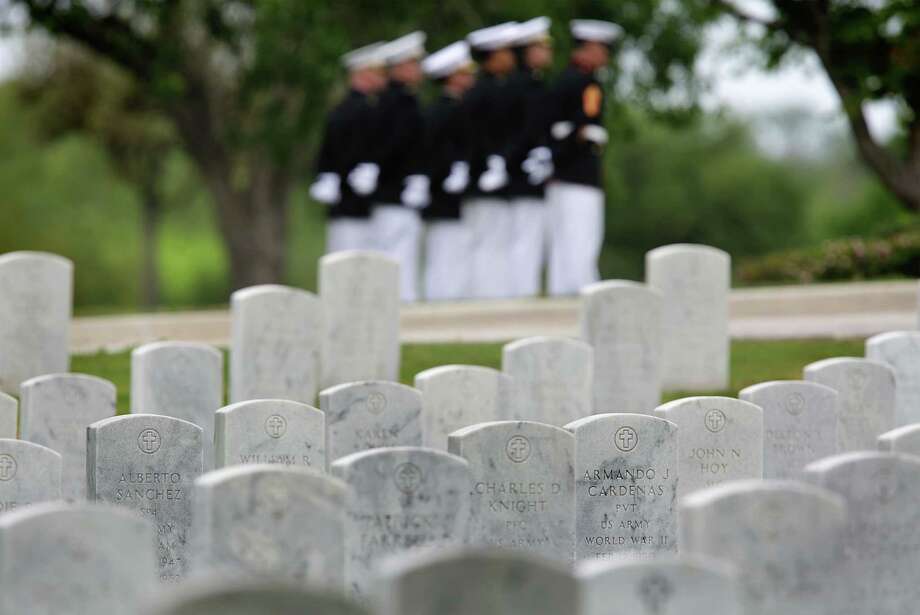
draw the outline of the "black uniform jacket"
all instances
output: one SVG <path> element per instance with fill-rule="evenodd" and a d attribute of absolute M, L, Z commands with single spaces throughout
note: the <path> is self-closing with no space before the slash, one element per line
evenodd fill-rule
<path fill-rule="evenodd" d="M 505 156 L 508 145 L 513 137 L 516 123 L 513 118 L 515 110 L 515 95 L 509 84 L 510 78 L 496 76 L 485 71 L 481 71 L 474 86 L 467 94 L 465 101 L 473 137 L 470 177 L 470 185 L 467 192 L 468 196 L 492 196 L 507 197 L 507 189 L 501 189 L 491 193 L 484 193 L 478 189 L 478 180 L 482 172 L 486 170 L 486 160 L 491 155 Z"/>
<path fill-rule="evenodd" d="M 513 134 L 507 146 L 505 155 L 509 173 L 511 178 L 508 192 L 511 197 L 520 196 L 528 196 L 542 198 L 544 191 L 544 184 L 535 185 L 531 184 L 521 166 L 532 149 L 548 145 L 548 90 L 545 82 L 540 74 L 529 70 L 519 70 L 510 79 L 510 88 L 514 96 L 514 110 L 511 117 L 515 124 Z"/>
<path fill-rule="evenodd" d="M 598 187 L 602 186 L 602 159 L 604 147 L 595 143 L 584 140 L 580 134 L 580 130 L 587 125 L 603 126 L 604 110 L 604 95 L 603 88 L 593 74 L 583 72 L 571 64 L 558 79 L 550 93 L 551 119 L 549 123 L 551 127 L 559 122 L 572 122 L 574 129 L 565 139 L 551 138 L 555 169 L 554 178 L 559 181 Z"/>
<path fill-rule="evenodd" d="M 392 81 L 382 95 L 379 107 L 377 157 L 381 169 L 377 190 L 373 198 L 375 204 L 401 205 L 401 195 L 405 185 L 405 178 L 410 175 L 423 174 L 424 121 L 416 94 L 405 85 L 397 81 Z"/>
<path fill-rule="evenodd" d="M 462 192 L 457 194 L 446 193 L 443 189 L 443 182 L 450 174 L 452 165 L 456 162 L 470 162 L 472 138 L 469 118 L 463 105 L 459 99 L 444 94 L 429 106 L 424 113 L 425 123 L 425 172 L 431 183 L 431 203 L 423 212 L 423 217 L 428 220 L 449 219 L 460 219 Z"/>

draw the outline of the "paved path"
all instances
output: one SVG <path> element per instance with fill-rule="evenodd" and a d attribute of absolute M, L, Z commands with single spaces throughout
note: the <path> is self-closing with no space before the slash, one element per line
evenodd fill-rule
<path fill-rule="evenodd" d="M 913 329 L 917 327 L 917 282 L 897 281 L 747 289 L 733 291 L 730 299 L 731 333 L 735 339 L 843 338 L 863 337 L 890 330 Z M 406 305 L 401 314 L 401 339 L 407 343 L 498 342 L 534 335 L 576 335 L 578 300 L 573 298 Z M 230 320 L 227 310 L 201 311 L 76 318 L 72 330 L 72 350 L 77 353 L 124 350 L 146 342 L 166 339 L 196 341 L 226 346 L 229 340 Z"/>

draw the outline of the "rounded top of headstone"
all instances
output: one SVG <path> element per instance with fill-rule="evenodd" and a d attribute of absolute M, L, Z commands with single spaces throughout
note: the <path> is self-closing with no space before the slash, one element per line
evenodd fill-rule
<path fill-rule="evenodd" d="M 669 258 L 676 256 L 688 256 L 688 255 L 713 257 L 728 261 L 731 260 L 730 253 L 715 247 L 702 244 L 679 243 L 660 246 L 649 251 L 645 254 L 647 259 Z"/>
<path fill-rule="evenodd" d="M 51 455 L 59 460 L 63 460 L 61 454 L 50 448 L 30 441 L 13 438 L 0 438 L 0 449 L 7 451 L 18 449 L 23 451 L 27 450 L 36 453 L 47 455 Z"/>
<path fill-rule="evenodd" d="M 585 341 L 571 337 L 561 336 L 534 336 L 526 338 L 519 339 L 508 343 L 503 346 L 503 353 L 514 352 L 535 346 L 540 347 L 564 347 L 574 349 L 589 354 L 593 353 L 593 347 Z"/>
<path fill-rule="evenodd" d="M 171 425 L 203 434 L 203 429 L 197 424 L 171 416 L 152 413 L 134 413 L 104 418 L 89 425 L 87 429 L 98 430 L 105 429 L 125 423 L 135 423 L 143 420 L 150 423 L 161 425 Z"/>
<path fill-rule="evenodd" d="M 580 418 L 565 425 L 564 429 L 574 433 L 582 428 L 590 427 L 607 422 L 628 422 L 636 424 L 656 425 L 676 430 L 679 427 L 674 423 L 666 419 L 646 414 L 630 413 L 602 413 Z"/>
<path fill-rule="evenodd" d="M 805 366 L 804 371 L 806 375 L 810 372 L 819 371 L 830 368 L 843 368 L 853 366 L 860 366 L 889 372 L 893 378 L 895 373 L 891 367 L 881 362 L 860 357 L 834 357 L 813 362 Z"/>
<path fill-rule="evenodd" d="M 185 352 L 192 351 L 210 355 L 222 359 L 222 354 L 218 349 L 211 345 L 199 342 L 181 341 L 160 341 L 141 345 L 132 351 L 132 357 L 171 351 L 180 351 Z"/>
<path fill-rule="evenodd" d="M 920 452 L 920 423 L 915 423 L 896 428 L 880 435 L 878 438 L 879 450 L 887 452 L 901 452 L 905 446 L 907 450 Z M 913 452 L 910 454 L 917 454 Z"/>
<path fill-rule="evenodd" d="M 605 280 L 587 285 L 581 288 L 580 293 L 581 297 L 590 297 L 598 294 L 611 293 L 621 294 L 625 293 L 649 295 L 659 298 L 663 297 L 660 292 L 644 283 L 630 280 Z"/>
<path fill-rule="evenodd" d="M 71 503 L 60 501 L 55 501 L 34 504 L 11 511 L 0 516 L 0 530 L 6 530 L 34 523 L 45 523 L 57 517 L 62 517 L 56 525 L 64 527 L 80 520 L 86 520 L 90 521 L 104 519 L 106 524 L 115 523 L 134 525 L 138 531 L 153 533 L 153 523 L 133 510 L 109 504 L 86 502 Z"/>
<path fill-rule="evenodd" d="M 320 392 L 320 398 L 334 396 L 340 393 L 359 388 L 384 388 L 393 391 L 399 391 L 419 396 L 422 394 L 416 388 L 408 386 L 398 382 L 383 380 L 369 380 L 365 381 L 359 381 L 342 383 L 325 389 Z"/>
<path fill-rule="evenodd" d="M 288 411 L 323 414 L 322 411 L 310 405 L 304 403 L 286 399 L 256 399 L 246 400 L 227 405 L 217 410 L 216 413 L 226 415 L 241 411 L 245 412 L 248 409 L 257 409 L 266 408 L 283 409 Z"/>
<path fill-rule="evenodd" d="M 277 464 L 255 464 L 243 464 L 226 467 L 208 472 L 195 479 L 195 485 L 200 487 L 209 488 L 239 480 L 248 480 L 266 477 L 283 477 L 312 484 L 311 490 L 315 489 L 317 485 L 322 485 L 326 492 L 331 491 L 338 496 L 344 498 L 348 488 L 345 483 L 339 479 L 320 471 L 302 466 L 289 466 Z"/>
<path fill-rule="evenodd" d="M 730 407 L 733 413 L 745 413 L 762 417 L 763 411 L 761 407 L 750 402 L 730 397 L 720 396 L 694 396 L 674 400 L 658 406 L 655 410 L 656 413 L 662 413 L 666 415 L 672 412 L 679 411 L 687 407 L 712 405 L 721 408 Z"/>
<path fill-rule="evenodd" d="M 116 393 L 116 386 L 111 382 L 107 380 L 96 376 L 86 374 L 68 373 L 47 374 L 29 379 L 23 382 L 20 387 L 23 391 L 29 388 L 35 387 L 39 387 L 45 384 L 59 382 L 77 383 L 89 386 L 101 387 L 109 390 L 113 397 Z"/>
<path fill-rule="evenodd" d="M 475 436 L 481 433 L 487 433 L 491 431 L 504 430 L 518 431 L 525 430 L 532 432 L 543 432 L 547 434 L 562 434 L 568 438 L 573 437 L 571 433 L 564 428 L 545 423 L 533 421 L 525 421 L 506 420 L 502 421 L 492 421 L 479 423 L 461 428 L 449 434 L 449 438 L 465 438 L 471 436 Z"/>
<path fill-rule="evenodd" d="M 239 301 L 244 301 L 255 297 L 268 296 L 294 296 L 315 299 L 319 298 L 313 293 L 300 288 L 277 284 L 264 284 L 247 287 L 237 290 L 231 294 L 231 303 Z"/>
<path fill-rule="evenodd" d="M 373 250 L 343 250 L 324 255 L 320 260 L 320 267 L 330 266 L 344 262 L 372 262 L 384 264 L 399 268 L 399 262 L 382 252 Z"/>
<path fill-rule="evenodd" d="M 421 549 L 397 555 L 384 559 L 380 568 L 381 576 L 391 579 L 421 573 L 437 573 L 440 569 L 461 566 L 470 570 L 486 569 L 482 572 L 488 572 L 488 568 L 494 566 L 506 566 L 525 567 L 532 570 L 538 570 L 546 574 L 559 575 L 571 579 L 571 573 L 568 567 L 557 561 L 535 555 L 522 550 L 512 550 L 493 547 L 470 547 L 448 546 L 448 547 Z"/>
<path fill-rule="evenodd" d="M 502 372 L 496 369 L 489 367 L 475 365 L 449 364 L 427 369 L 416 374 L 415 379 L 416 383 L 422 380 L 441 377 L 453 374 L 474 374 L 491 377 L 498 377 L 503 376 Z"/>
<path fill-rule="evenodd" d="M 739 575 L 735 567 L 722 560 L 693 553 L 669 556 L 658 556 L 654 560 L 638 559 L 625 554 L 615 558 L 585 560 L 577 564 L 575 571 L 577 577 L 584 579 L 609 576 L 614 578 L 627 571 L 652 571 L 669 569 L 674 570 L 692 570 L 722 577 L 735 582 Z"/>
<path fill-rule="evenodd" d="M 883 466 L 902 463 L 917 466 L 913 471 L 920 472 L 920 457 L 895 453 L 874 451 L 854 451 L 824 458 L 807 465 L 803 470 L 806 474 L 819 475 L 830 473 L 846 473 L 854 465 L 870 464 L 878 466 Z"/>
<path fill-rule="evenodd" d="M 889 331 L 872 336 L 866 340 L 866 348 L 881 345 L 885 345 L 893 343 L 916 343 L 920 342 L 920 331 Z"/>
<path fill-rule="evenodd" d="M 64 267 L 72 271 L 74 267 L 73 261 L 63 256 L 52 253 L 39 251 L 16 251 L 3 254 L 0 254 L 0 266 L 19 261 L 42 261 Z"/>
<path fill-rule="evenodd" d="M 825 506 L 836 510 L 842 518 L 845 514 L 846 508 L 844 500 L 836 494 L 826 489 L 803 482 L 794 480 L 758 479 L 746 479 L 727 482 L 695 491 L 683 497 L 678 505 L 682 508 L 705 508 L 715 503 L 740 497 L 748 498 L 752 495 L 768 496 L 772 494 L 786 496 L 804 496 L 824 501 Z"/>
<path fill-rule="evenodd" d="M 751 385 L 743 389 L 739 393 L 739 397 L 745 396 L 755 396 L 779 388 L 808 389 L 828 395 L 837 396 L 837 390 L 819 383 L 803 380 L 774 380 Z"/>
<path fill-rule="evenodd" d="M 369 615 L 364 608 L 349 601 L 345 596 L 328 589 L 316 589 L 278 582 L 258 583 L 238 580 L 230 581 L 211 580 L 188 583 L 163 595 L 149 608 L 143 611 L 143 615 L 200 615 L 212 613 L 222 613 L 227 615 L 302 615 L 309 613 L 328 615 Z"/>
<path fill-rule="evenodd" d="M 435 460 L 445 461 L 449 463 L 459 464 L 464 467 L 468 465 L 467 461 L 461 457 L 434 448 L 411 446 L 399 446 L 371 449 L 357 452 L 341 457 L 330 464 L 330 468 L 351 468 L 359 465 L 374 464 L 381 460 L 394 457 L 419 456 Z"/>

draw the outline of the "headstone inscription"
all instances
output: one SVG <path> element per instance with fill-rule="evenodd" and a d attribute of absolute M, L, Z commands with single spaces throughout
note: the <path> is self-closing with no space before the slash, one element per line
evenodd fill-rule
<path fill-rule="evenodd" d="M 459 425 L 455 429 L 479 422 L 504 419 L 527 420 L 561 426 L 569 422 L 591 414 L 593 410 L 593 391 L 594 381 L 593 360 L 594 352 L 589 344 L 578 340 L 561 337 L 531 337 L 507 344 L 503 347 L 502 360 L 502 371 L 511 378 L 513 389 L 513 414 L 502 416 L 489 417 Z"/>
<path fill-rule="evenodd" d="M 352 453 L 376 448 L 398 446 L 422 446 L 421 412 L 422 396 L 418 390 L 395 382 L 377 381 L 368 381 L 342 384 L 320 392 L 320 407 L 325 416 L 327 465 L 339 458 Z"/>
<path fill-rule="evenodd" d="M 895 394 L 895 427 L 920 422 L 920 331 L 898 331 L 880 334 L 872 337 L 866 341 L 865 354 L 867 359 L 874 360 L 887 365 L 894 370 L 896 383 Z"/>
<path fill-rule="evenodd" d="M 32 504 L 61 499 L 62 473 L 62 458 L 58 453 L 46 447 L 26 441 L 11 439 L 0 439 L 0 514 Z"/>
<path fill-rule="evenodd" d="M 320 410 L 298 402 L 281 399 L 265 399 L 239 402 L 218 410 L 215 416 L 215 466 L 219 468 L 238 464 L 259 463 L 306 466 L 322 470 L 326 469 L 324 415 Z"/>
<path fill-rule="evenodd" d="M 920 423 L 903 426 L 887 432 L 879 436 L 878 441 L 878 450 L 885 452 L 907 454 L 920 456 Z"/>
<path fill-rule="evenodd" d="M 731 257 L 726 252 L 709 246 L 685 244 L 675 244 L 657 248 L 646 253 L 646 283 L 662 294 L 663 319 L 662 346 L 662 386 L 668 390 L 691 391 L 724 390 L 729 387 L 729 351 L 728 305 L 731 275 Z"/>
<path fill-rule="evenodd" d="M 345 565 L 346 586 L 352 595 L 364 600 L 369 599 L 372 585 L 372 572 L 383 557 L 422 547 L 437 548 L 465 544 L 469 533 L 470 505 L 469 487 L 471 480 L 469 465 L 462 459 L 440 451 L 417 447 L 397 447 L 371 450 L 346 456 L 331 464 L 331 473 L 345 482 L 351 489 L 347 499 Z"/>
<path fill-rule="evenodd" d="M 343 589 L 344 564 L 343 560 L 346 487 L 342 482 L 317 471 L 300 467 L 256 464 L 214 470 L 199 478 L 195 484 L 194 542 L 191 567 L 194 575 L 208 578 L 277 580 Z"/>
<path fill-rule="evenodd" d="M 0 391 L 0 437 L 5 438 L 17 438 L 18 413 L 18 403 L 15 398 Z"/>
<path fill-rule="evenodd" d="M 502 421 L 474 425 L 456 431 L 448 437 L 448 451 L 468 461 L 471 472 L 471 481 L 467 487 L 472 501 L 472 526 L 470 544 L 476 546 L 497 546 L 528 551 L 569 563 L 574 557 L 575 506 L 574 489 L 574 435 L 561 428 L 540 423 L 521 421 Z"/>
<path fill-rule="evenodd" d="M 256 399 L 284 399 L 313 404 L 318 390 L 323 329 L 322 304 L 316 295 L 300 289 L 278 285 L 261 285 L 235 291 L 231 297 L 230 398 L 233 403 Z"/>
<path fill-rule="evenodd" d="M 54 450 L 62 455 L 62 497 L 68 500 L 84 500 L 87 496 L 86 482 L 87 478 L 86 461 L 87 452 L 86 439 L 87 427 L 94 422 L 114 416 L 116 412 L 116 390 L 114 385 L 107 380 L 80 374 L 55 374 L 34 378 L 23 383 L 21 403 L 21 439 L 33 442 Z"/>
<path fill-rule="evenodd" d="M 168 582 L 179 582 L 187 571 L 187 552 L 190 535 L 194 481 L 203 472 L 202 429 L 195 424 L 168 416 L 145 414 L 133 414 L 109 418 L 90 425 L 87 431 L 87 479 L 90 499 L 128 508 L 152 520 L 157 528 L 157 550 L 160 580 Z"/>
<path fill-rule="evenodd" d="M 137 515 L 111 507 L 83 503 L 72 505 L 59 502 L 51 502 L 32 506 L 0 516 L 0 612 L 5 614 L 54 615 L 85 615 L 93 613 L 135 614 L 155 589 L 156 579 L 154 549 L 155 532 L 151 524 Z"/>
<path fill-rule="evenodd" d="M 132 352 L 131 375 L 131 412 L 135 414 L 159 414 L 178 418 L 198 425 L 203 431 L 203 445 L 205 470 L 214 466 L 214 414 L 223 404 L 223 357 L 219 350 L 206 344 L 182 342 L 157 342 L 139 347 Z"/>
<path fill-rule="evenodd" d="M 581 293 L 580 325 L 581 337 L 594 347 L 593 413 L 625 412 L 649 414 L 660 404 L 662 375 L 662 296 L 658 291 L 639 283 L 615 280 L 602 282 L 585 287 Z"/>
<path fill-rule="evenodd" d="M 13 252 L 0 255 L 0 390 L 13 395 L 20 395 L 20 385 L 26 380 L 47 374 L 68 372 L 69 368 L 69 331 L 72 308 L 73 264 L 70 260 L 53 254 L 37 252 Z"/>
<path fill-rule="evenodd" d="M 889 366 L 873 361 L 857 358 L 832 358 L 809 364 L 804 369 L 805 380 L 829 386 L 838 392 L 838 407 L 837 452 L 874 449 L 879 435 L 895 427 L 895 373 Z"/>
<path fill-rule="evenodd" d="M 471 424 L 508 418 L 512 416 L 512 381 L 508 376 L 492 368 L 466 365 L 447 365 L 426 370 L 416 375 L 415 386 L 422 396 L 423 438 L 425 446 L 447 451 L 447 438 L 451 432 Z"/>
<path fill-rule="evenodd" d="M 494 549 L 452 549 L 436 553 L 413 553 L 393 558 L 385 562 L 380 573 L 379 594 L 380 615 L 401 615 L 409 613 L 416 615 L 545 615 L 574 614 L 578 612 L 579 587 L 571 572 L 563 565 L 528 554 Z"/>
<path fill-rule="evenodd" d="M 368 611 L 349 601 L 342 595 L 331 591 L 277 583 L 265 583 L 213 582 L 201 585 L 187 587 L 167 596 L 161 596 L 159 602 L 143 615 L 369 615 Z"/>
<path fill-rule="evenodd" d="M 726 397 L 704 396 L 679 399 L 665 404 L 656 409 L 656 415 L 675 423 L 679 428 L 678 468 L 679 483 L 678 498 L 697 490 L 731 480 L 763 477 L 763 414 L 761 408 L 748 402 Z"/>
<path fill-rule="evenodd" d="M 597 415 L 578 420 L 565 427 L 575 435 L 576 559 L 605 559 L 624 554 L 651 556 L 677 551 L 677 519 L 676 502 L 678 486 L 678 430 L 676 425 L 664 419 L 642 414 L 619 413 Z"/>
<path fill-rule="evenodd" d="M 322 351 L 322 389 L 345 383 L 366 380 L 398 380 L 400 354 L 399 337 L 399 264 L 380 253 L 369 251 L 344 251 L 326 255 L 320 260 L 319 287 L 325 321 Z"/>
<path fill-rule="evenodd" d="M 737 572 L 734 568 L 720 561 L 702 557 L 684 555 L 680 556 L 658 557 L 653 560 L 640 560 L 626 557 L 605 561 L 593 560 L 580 563 L 577 570 L 582 590 L 582 615 L 743 615 Z"/>
<path fill-rule="evenodd" d="M 763 411 L 764 429 L 764 479 L 790 479 L 799 478 L 802 470 L 808 463 L 835 453 L 837 444 L 837 392 L 833 389 L 813 382 L 797 381 L 773 381 L 751 386 L 740 391 L 739 398 L 761 407 Z"/>

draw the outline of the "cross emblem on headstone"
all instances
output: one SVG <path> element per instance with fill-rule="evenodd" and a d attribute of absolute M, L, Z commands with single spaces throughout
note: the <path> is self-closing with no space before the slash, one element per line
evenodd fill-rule
<path fill-rule="evenodd" d="M 654 574 L 644 579 L 640 584 L 639 593 L 642 601 L 649 610 L 656 615 L 662 612 L 665 605 L 670 599 L 674 591 L 671 581 L 667 578 L 658 574 Z"/>
<path fill-rule="evenodd" d="M 17 468 L 17 464 L 14 458 L 8 454 L 0 455 L 0 480 L 6 481 L 11 479 L 15 476 Z"/>
<path fill-rule="evenodd" d="M 615 443 L 618 449 L 624 452 L 628 452 L 634 449 L 638 441 L 638 435 L 634 429 L 628 426 L 624 426 L 617 430 L 615 437 Z"/>
<path fill-rule="evenodd" d="M 265 426 L 267 434 L 271 437 L 276 439 L 282 437 L 286 431 L 286 421 L 281 415 L 272 415 L 267 418 Z"/>
<path fill-rule="evenodd" d="M 525 461 L 529 458 L 531 445 L 529 441 L 526 437 L 518 435 L 514 435 L 508 442 L 506 446 L 506 453 L 511 460 L 516 463 L 521 463 Z"/>
<path fill-rule="evenodd" d="M 138 444 L 141 451 L 148 454 L 151 454 L 155 452 L 160 448 L 161 442 L 160 434 L 155 429 L 149 428 L 142 431 L 138 438 Z"/>

